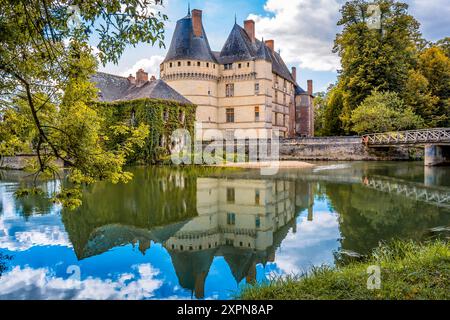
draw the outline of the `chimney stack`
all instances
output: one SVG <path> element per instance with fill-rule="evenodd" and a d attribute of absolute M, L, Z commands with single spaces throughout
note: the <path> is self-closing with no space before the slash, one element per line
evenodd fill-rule
<path fill-rule="evenodd" d="M 297 71 L 296 67 L 292 67 L 292 77 L 297 84 Z"/>
<path fill-rule="evenodd" d="M 192 18 L 193 32 L 195 37 L 200 37 L 203 35 L 202 20 L 202 11 L 197 9 L 193 9 L 195 10 L 192 10 Z"/>
<path fill-rule="evenodd" d="M 144 83 L 148 81 L 148 73 L 144 72 L 144 70 L 143 69 L 139 69 L 136 74 L 136 81 L 137 85 L 143 84 Z"/>
<path fill-rule="evenodd" d="M 269 40 L 265 41 L 266 46 L 268 47 L 273 51 L 275 51 L 274 42 L 274 40 Z"/>
<path fill-rule="evenodd" d="M 313 80 L 308 80 L 307 82 L 308 94 L 312 96 L 313 94 Z"/>
<path fill-rule="evenodd" d="M 255 21 L 253 20 L 248 20 L 244 21 L 244 28 L 247 34 L 251 40 L 252 43 L 256 42 L 255 41 Z"/>
<path fill-rule="evenodd" d="M 156 77 L 153 75 L 152 75 L 150 80 L 151 82 L 156 81 Z"/>
<path fill-rule="evenodd" d="M 128 78 L 127 78 L 130 83 L 131 84 L 135 85 L 134 84 L 136 83 L 136 79 L 131 73 Z"/>

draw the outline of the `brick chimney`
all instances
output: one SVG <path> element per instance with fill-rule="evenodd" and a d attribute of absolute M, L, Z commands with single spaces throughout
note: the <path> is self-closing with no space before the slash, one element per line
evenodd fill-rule
<path fill-rule="evenodd" d="M 143 69 L 139 69 L 136 74 L 136 84 L 139 85 L 144 83 L 148 81 L 148 73 L 144 72 L 144 70 Z"/>
<path fill-rule="evenodd" d="M 308 80 L 307 82 L 308 94 L 312 96 L 313 94 L 313 80 Z"/>
<path fill-rule="evenodd" d="M 128 78 L 127 78 L 130 83 L 131 84 L 135 85 L 134 84 L 136 83 L 136 79 L 131 73 Z"/>
<path fill-rule="evenodd" d="M 193 32 L 195 37 L 200 37 L 203 35 L 202 20 L 202 11 L 197 9 L 193 9 L 195 10 L 192 10 L 192 18 Z"/>
<path fill-rule="evenodd" d="M 274 40 L 266 40 L 265 43 L 267 47 L 268 47 L 273 51 L 275 51 L 274 42 Z"/>
<path fill-rule="evenodd" d="M 251 39 L 252 43 L 254 43 L 256 38 L 255 35 L 255 21 L 253 20 L 248 20 L 244 21 L 244 28 L 246 32 L 250 39 Z"/>
<path fill-rule="evenodd" d="M 291 71 L 292 75 L 292 77 L 296 83 L 297 81 L 297 71 L 296 67 L 292 67 L 292 73 Z"/>

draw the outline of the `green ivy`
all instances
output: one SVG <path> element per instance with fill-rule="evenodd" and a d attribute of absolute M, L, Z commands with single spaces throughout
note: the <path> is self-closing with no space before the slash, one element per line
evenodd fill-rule
<path fill-rule="evenodd" d="M 149 126 L 149 134 L 146 140 L 146 144 L 135 152 L 133 157 L 128 160 L 129 164 L 155 164 L 160 162 L 165 158 L 170 155 L 170 137 L 175 130 L 183 128 L 189 131 L 192 138 L 194 135 L 194 129 L 196 113 L 196 105 L 184 104 L 175 101 L 154 99 L 138 99 L 130 101 L 123 101 L 108 103 L 103 102 L 95 104 L 99 107 L 103 109 L 106 121 L 105 125 L 108 127 L 120 123 L 136 126 L 140 124 L 145 124 Z M 120 143 L 120 136 L 115 141 L 111 141 L 111 145 Z M 161 145 L 162 140 L 165 144 Z"/>

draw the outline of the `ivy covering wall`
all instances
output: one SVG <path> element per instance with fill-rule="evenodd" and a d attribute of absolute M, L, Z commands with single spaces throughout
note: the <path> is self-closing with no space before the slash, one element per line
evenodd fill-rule
<path fill-rule="evenodd" d="M 149 134 L 145 146 L 136 151 L 129 161 L 130 164 L 155 164 L 170 156 L 171 142 L 171 136 L 174 131 L 181 128 L 188 130 L 193 138 L 196 113 L 196 105 L 178 103 L 176 101 L 152 99 L 139 99 L 130 101 L 123 101 L 108 103 L 100 102 L 96 105 L 103 110 L 108 127 L 120 123 L 124 123 L 128 125 L 137 126 L 142 123 L 149 126 Z M 121 141 L 114 141 L 115 143 Z"/>

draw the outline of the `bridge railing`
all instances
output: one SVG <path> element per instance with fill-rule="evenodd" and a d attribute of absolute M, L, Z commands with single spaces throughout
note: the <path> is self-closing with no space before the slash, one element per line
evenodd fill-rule
<path fill-rule="evenodd" d="M 432 128 L 434 129 L 413 130 L 407 131 L 391 132 L 362 135 L 362 141 L 365 145 L 369 146 L 373 146 L 377 145 L 381 146 L 386 145 L 404 145 L 423 144 L 445 142 L 450 142 L 450 128 Z"/>

